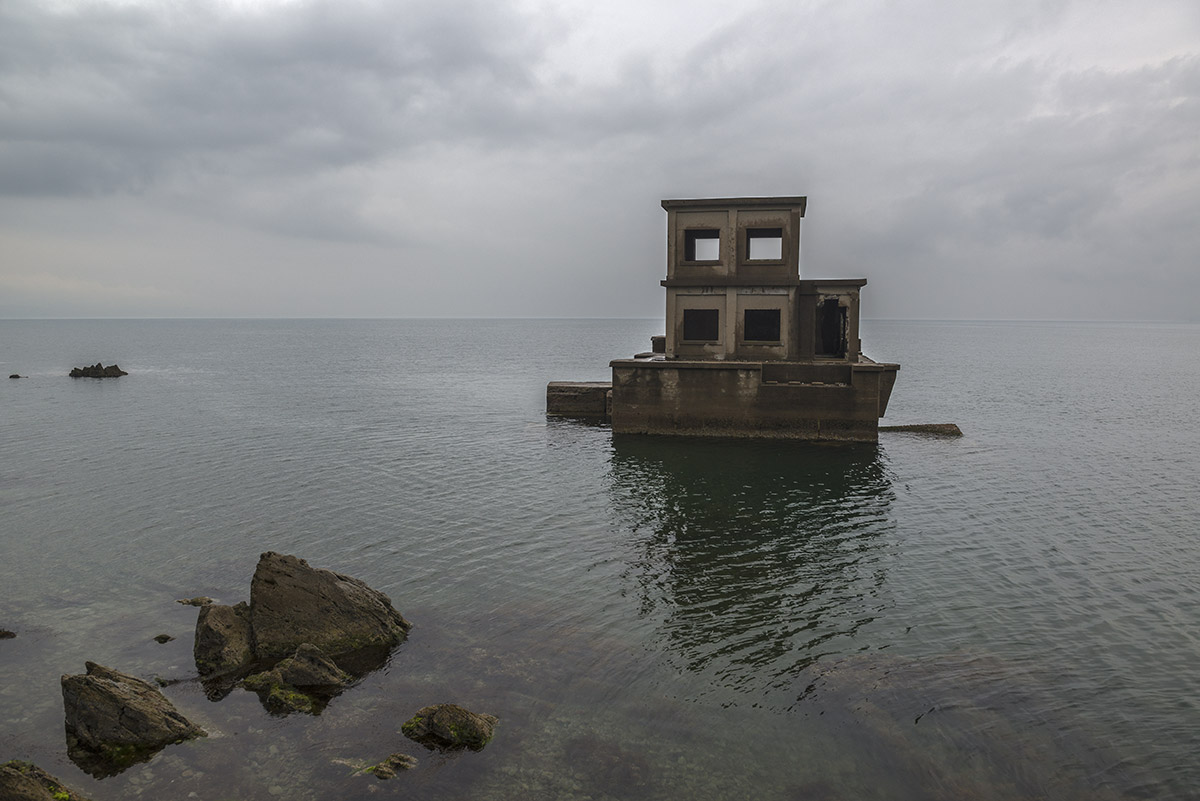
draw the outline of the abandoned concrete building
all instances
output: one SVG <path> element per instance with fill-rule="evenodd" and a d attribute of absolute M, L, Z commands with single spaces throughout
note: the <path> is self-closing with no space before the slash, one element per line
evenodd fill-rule
<path fill-rule="evenodd" d="M 884 415 L 900 365 L 874 362 L 863 354 L 859 337 L 860 293 L 867 279 L 802 279 L 800 273 L 800 230 L 807 203 L 803 196 L 665 200 L 661 204 L 667 215 L 666 322 L 666 336 L 653 337 L 651 351 L 611 362 L 612 382 L 551 382 L 546 392 L 549 415 L 608 418 L 615 433 L 626 433 L 876 441 L 879 418 Z"/>

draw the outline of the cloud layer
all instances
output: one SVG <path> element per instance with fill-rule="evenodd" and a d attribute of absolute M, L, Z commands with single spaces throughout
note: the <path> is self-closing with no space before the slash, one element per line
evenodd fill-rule
<path fill-rule="evenodd" d="M 235 5 L 200 2 L 51 4 L 6 0 L 0 13 L 0 316 L 655 316 L 660 314 L 664 216 L 657 202 L 664 197 L 808 194 L 804 273 L 868 277 L 864 311 L 875 317 L 1112 319 L 1200 319 L 1200 233 L 1194 221 L 1200 206 L 1200 13 L 1191 2 L 823 3 L 697 4 L 489 2 L 398 3 L 318 0 Z"/>

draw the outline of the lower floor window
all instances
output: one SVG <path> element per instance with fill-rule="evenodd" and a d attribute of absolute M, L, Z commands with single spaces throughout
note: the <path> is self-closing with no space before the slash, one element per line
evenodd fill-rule
<path fill-rule="evenodd" d="M 712 342 L 719 341 L 719 309 L 684 309 L 683 314 L 683 341 L 707 341 Z"/>
<path fill-rule="evenodd" d="M 746 309 L 744 313 L 743 328 L 743 337 L 744 341 L 763 342 L 779 342 L 781 337 L 781 315 L 779 309 Z"/>

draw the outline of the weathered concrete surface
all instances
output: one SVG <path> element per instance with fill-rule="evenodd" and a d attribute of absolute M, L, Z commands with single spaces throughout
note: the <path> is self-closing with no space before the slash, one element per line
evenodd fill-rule
<path fill-rule="evenodd" d="M 614 433 L 631 433 L 823 440 L 877 441 L 878 419 L 886 409 L 885 383 L 890 390 L 898 365 L 869 363 L 803 364 L 681 360 L 616 360 L 611 363 L 613 374 L 613 405 L 612 424 Z"/>
<path fill-rule="evenodd" d="M 879 426 L 879 430 L 883 431 L 917 433 L 949 437 L 960 437 L 964 434 L 957 425 L 952 423 L 943 423 L 941 424 L 920 424 Z"/>
<path fill-rule="evenodd" d="M 554 381 L 547 385 L 547 414 L 552 416 L 581 417 L 602 419 L 608 417 L 608 405 L 607 400 L 612 386 L 611 382 L 574 382 Z"/>
<path fill-rule="evenodd" d="M 256 657 L 263 659 L 282 658 L 292 654 L 304 643 L 314 645 L 332 656 L 376 646 L 392 647 L 404 639 L 412 625 L 392 606 L 389 598 L 359 580 L 336 572 L 310 567 L 307 562 L 294 556 L 267 552 L 261 555 L 251 585 L 250 618 Z"/>
<path fill-rule="evenodd" d="M 402 726 L 402 733 L 415 741 L 433 748 L 445 749 L 462 748 L 481 749 L 492 739 L 498 718 L 491 715 L 474 713 L 456 704 L 439 704 L 422 708 Z"/>
<path fill-rule="evenodd" d="M 66 787 L 60 781 L 32 763 L 14 760 L 0 765 L 0 801 L 89 801 L 84 797 Z"/>
<path fill-rule="evenodd" d="M 233 606 L 210 604 L 201 605 L 196 626 L 193 653 L 197 670 L 202 677 L 236 671 L 254 658 L 253 639 L 248 606 L 244 602 Z"/>
<path fill-rule="evenodd" d="M 63 675 L 61 681 L 65 715 L 65 725 L 69 756 L 86 770 L 95 774 L 117 772 L 132 763 L 145 759 L 166 745 L 206 735 L 205 731 L 184 717 L 155 687 L 140 679 L 88 661 L 85 674 Z M 92 764 L 91 758 L 96 758 L 100 764 Z"/>

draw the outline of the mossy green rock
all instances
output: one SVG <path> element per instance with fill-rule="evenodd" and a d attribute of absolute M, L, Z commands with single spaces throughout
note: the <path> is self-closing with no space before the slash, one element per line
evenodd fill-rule
<path fill-rule="evenodd" d="M 0 765 L 0 798 L 4 801 L 87 801 L 89 800 L 63 786 L 61 782 L 32 763 L 14 760 Z"/>
<path fill-rule="evenodd" d="M 441 749 L 468 748 L 475 750 L 481 749 L 492 739 L 498 718 L 492 715 L 475 713 L 455 704 L 439 704 L 422 708 L 410 719 L 402 725 L 402 734 L 428 747 Z"/>

